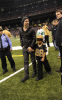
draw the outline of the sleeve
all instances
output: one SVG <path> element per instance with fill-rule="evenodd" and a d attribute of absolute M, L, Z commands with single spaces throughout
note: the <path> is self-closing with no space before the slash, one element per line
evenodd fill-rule
<path fill-rule="evenodd" d="M 40 34 L 44 37 L 45 36 L 45 32 L 42 28 L 42 34 Z"/>
<path fill-rule="evenodd" d="M 30 46 L 32 48 L 33 48 L 36 42 L 36 33 L 34 29 L 32 29 L 32 42 Z"/>
<path fill-rule="evenodd" d="M 11 37 L 12 36 L 10 32 L 8 30 L 9 37 Z"/>
<path fill-rule="evenodd" d="M 19 29 L 20 41 L 22 48 L 23 46 L 22 34 L 20 33 L 22 33 Z"/>
<path fill-rule="evenodd" d="M 46 30 L 47 34 L 50 35 L 50 32 L 47 25 Z"/>
<path fill-rule="evenodd" d="M 43 45 L 43 48 L 44 52 L 48 52 L 47 51 L 46 45 Z"/>
<path fill-rule="evenodd" d="M 39 30 L 37 30 L 36 35 L 39 35 Z"/>
<path fill-rule="evenodd" d="M 11 50 L 12 48 L 12 44 L 11 40 L 6 36 L 8 35 L 5 35 L 7 39 L 7 41 L 10 47 Z"/>
<path fill-rule="evenodd" d="M 61 47 L 62 45 L 62 21 L 61 19 L 59 26 L 59 35 L 61 42 Z"/>
<path fill-rule="evenodd" d="M 52 28 L 52 37 L 54 34 L 54 28 Z"/>

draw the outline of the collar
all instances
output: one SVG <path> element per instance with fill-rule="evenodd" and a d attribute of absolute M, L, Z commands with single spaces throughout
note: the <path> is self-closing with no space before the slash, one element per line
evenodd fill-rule
<path fill-rule="evenodd" d="M 32 28 L 29 26 L 26 31 L 27 32 Z M 24 31 L 23 28 L 22 26 L 22 31 Z"/>
<path fill-rule="evenodd" d="M 58 18 L 59 21 L 62 20 L 62 16 L 59 20 Z"/>

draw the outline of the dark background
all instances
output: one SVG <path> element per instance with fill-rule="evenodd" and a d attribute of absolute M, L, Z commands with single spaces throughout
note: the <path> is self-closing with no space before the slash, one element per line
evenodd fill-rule
<path fill-rule="evenodd" d="M 56 9 L 62 8 L 62 0 L 0 0 L 0 25 L 5 25 L 3 26 L 7 25 L 12 24 L 10 25 L 15 25 L 16 24 L 21 25 L 21 20 L 23 16 L 28 16 L 30 19 L 30 24 L 43 22 L 47 20 L 51 22 L 54 18 L 55 20 L 55 13 Z"/>

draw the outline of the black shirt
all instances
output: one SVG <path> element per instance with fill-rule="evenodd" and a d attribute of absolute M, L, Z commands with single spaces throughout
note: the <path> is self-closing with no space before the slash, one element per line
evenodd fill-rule
<path fill-rule="evenodd" d="M 41 57 L 42 58 L 44 53 L 48 50 L 46 50 L 46 45 L 43 43 L 40 48 L 37 43 L 36 45 L 35 43 L 35 50 L 36 48 L 35 53 L 36 57 Z"/>

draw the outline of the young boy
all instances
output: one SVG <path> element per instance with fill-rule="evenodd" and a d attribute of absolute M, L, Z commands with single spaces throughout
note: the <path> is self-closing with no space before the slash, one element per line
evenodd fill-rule
<path fill-rule="evenodd" d="M 42 40 L 43 40 L 43 36 L 42 35 L 38 35 L 40 36 L 37 36 L 37 44 L 35 46 L 36 49 L 35 52 L 36 57 L 38 65 L 37 64 L 38 68 L 38 75 L 36 79 L 36 81 L 37 81 L 43 78 L 43 68 L 42 64 L 43 64 L 46 70 L 49 74 L 51 74 L 51 70 L 50 66 L 46 57 L 46 50 L 47 52 L 46 47 Z"/>

